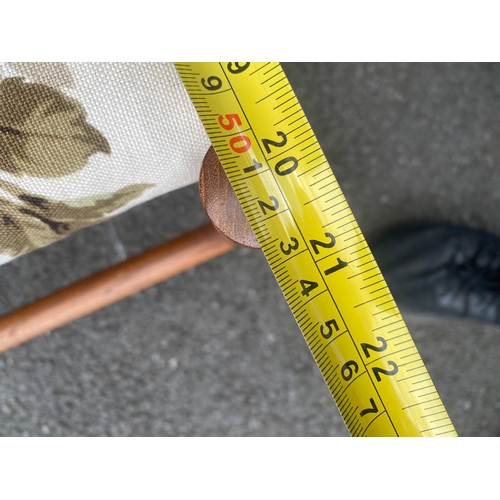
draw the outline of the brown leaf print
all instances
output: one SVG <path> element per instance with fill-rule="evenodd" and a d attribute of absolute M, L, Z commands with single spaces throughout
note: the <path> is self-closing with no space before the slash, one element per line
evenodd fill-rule
<path fill-rule="evenodd" d="M 39 83 L 26 83 L 22 77 L 12 77 L 0 81 L 0 169 L 18 176 L 26 175 L 45 178 L 60 177 L 73 173 L 83 168 L 91 155 L 99 152 L 110 154 L 110 147 L 108 141 L 98 130 L 86 122 L 86 111 L 79 102 L 58 90 Z"/>
<path fill-rule="evenodd" d="M 0 180 L 0 188 L 14 197 L 16 201 L 0 196 L 0 253 L 15 257 L 33 250 L 50 244 L 68 235 L 77 230 L 103 221 L 109 218 L 109 214 L 141 195 L 146 189 L 155 186 L 151 184 L 136 184 L 127 186 L 113 193 L 68 202 L 52 200 L 44 197 L 25 192 L 13 184 Z"/>

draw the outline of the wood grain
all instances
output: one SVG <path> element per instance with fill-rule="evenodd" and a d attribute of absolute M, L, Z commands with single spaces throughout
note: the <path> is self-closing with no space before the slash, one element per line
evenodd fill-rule
<path fill-rule="evenodd" d="M 0 318 L 0 352 L 11 348 L 47 332 L 145 289 L 186 270 L 232 250 L 236 245 L 221 234 L 209 224 L 112 267 L 58 291 L 36 302 L 21 308 Z"/>
<path fill-rule="evenodd" d="M 238 199 L 229 181 L 222 165 L 213 147 L 210 147 L 204 159 L 201 167 L 199 184 L 201 201 L 206 212 L 213 225 L 223 234 L 228 238 L 243 246 L 255 249 L 260 249 L 260 246 L 256 238 Z"/>

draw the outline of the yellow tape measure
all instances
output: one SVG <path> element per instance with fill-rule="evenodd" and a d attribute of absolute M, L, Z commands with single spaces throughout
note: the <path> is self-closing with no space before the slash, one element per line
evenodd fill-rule
<path fill-rule="evenodd" d="M 457 436 L 454 428 L 377 265 L 294 93 L 279 63 L 176 63 L 176 67 L 295 318 L 327 384 L 349 431 L 354 436 Z"/>

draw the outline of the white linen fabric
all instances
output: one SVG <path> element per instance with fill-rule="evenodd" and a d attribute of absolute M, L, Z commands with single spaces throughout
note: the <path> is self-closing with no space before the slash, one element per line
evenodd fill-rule
<path fill-rule="evenodd" d="M 55 241 L 82 227 L 100 222 L 147 200 L 197 181 L 202 161 L 210 143 L 173 63 L 0 63 L 0 263 Z"/>

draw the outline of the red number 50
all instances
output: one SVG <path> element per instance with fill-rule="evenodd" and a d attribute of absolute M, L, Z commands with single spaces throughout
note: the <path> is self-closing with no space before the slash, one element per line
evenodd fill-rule
<path fill-rule="evenodd" d="M 229 144 L 233 151 L 240 154 L 246 152 L 251 146 L 251 141 L 247 136 L 243 135 L 238 135 L 230 139 Z M 242 122 L 238 114 L 228 114 L 224 115 L 218 115 L 218 122 L 221 127 L 226 130 L 232 130 L 236 125 L 241 126 Z"/>

